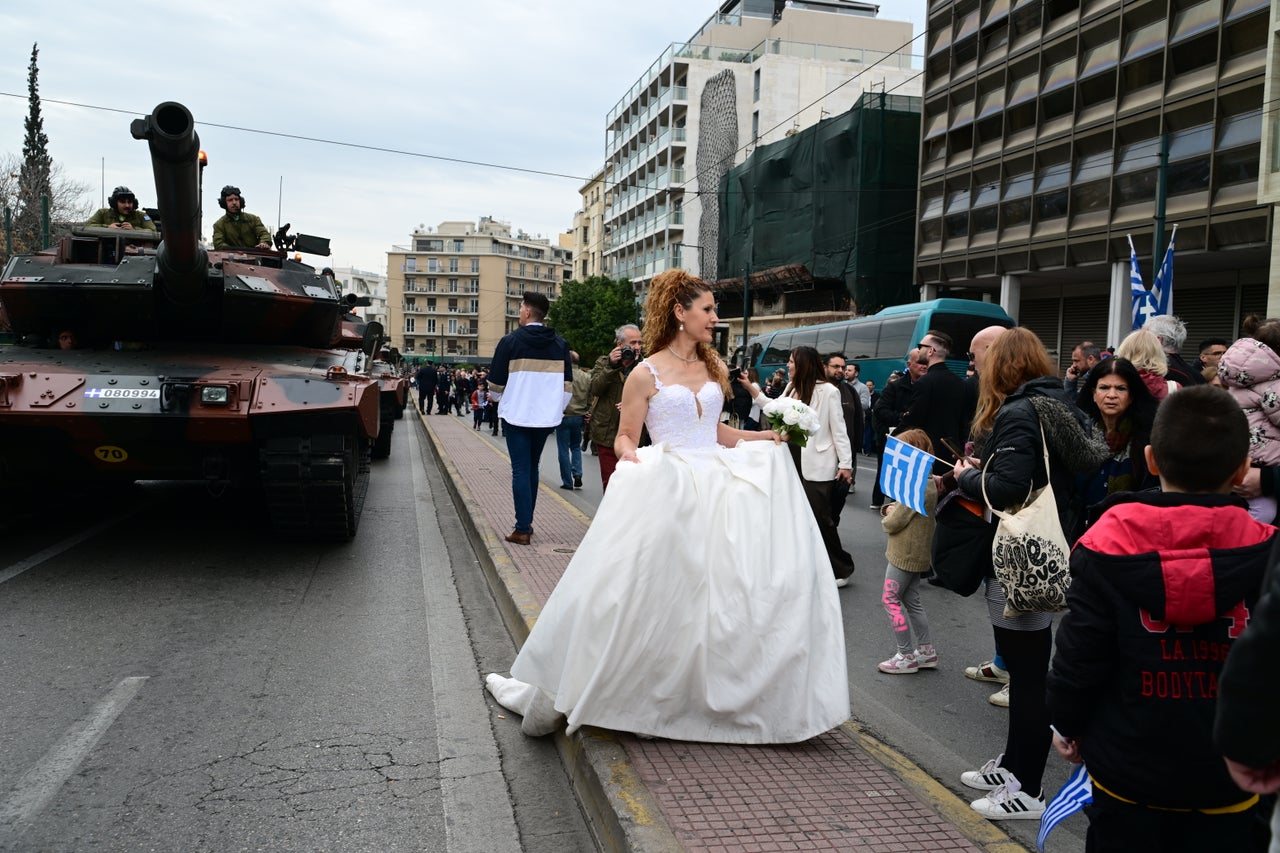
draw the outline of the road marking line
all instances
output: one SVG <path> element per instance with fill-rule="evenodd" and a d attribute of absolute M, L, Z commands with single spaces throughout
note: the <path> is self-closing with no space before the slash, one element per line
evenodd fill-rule
<path fill-rule="evenodd" d="M 0 583 L 8 581 L 95 536 L 135 514 L 140 509 L 136 508 L 117 515 L 78 533 L 0 571 Z"/>
<path fill-rule="evenodd" d="M 147 676 L 125 678 L 84 718 L 73 725 L 39 762 L 20 777 L 4 800 L 0 802 L 0 847 L 6 847 L 22 835 L 48 805 L 147 680 Z"/>

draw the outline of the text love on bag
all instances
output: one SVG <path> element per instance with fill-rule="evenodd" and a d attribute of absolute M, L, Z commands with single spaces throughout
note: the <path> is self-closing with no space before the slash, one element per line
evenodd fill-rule
<path fill-rule="evenodd" d="M 1041 434 L 1047 484 L 1042 489 L 1029 493 L 1027 501 L 1013 513 L 992 508 L 992 513 L 999 519 L 992 547 L 993 572 L 1007 596 L 1004 613 L 1007 619 L 1033 612 L 1052 612 L 1066 609 L 1066 593 L 1070 583 L 1069 548 L 1059 520 L 1055 497 L 1049 477 L 1049 458 L 1042 424 Z M 990 505 L 986 495 L 984 466 L 982 478 L 983 498 Z"/>

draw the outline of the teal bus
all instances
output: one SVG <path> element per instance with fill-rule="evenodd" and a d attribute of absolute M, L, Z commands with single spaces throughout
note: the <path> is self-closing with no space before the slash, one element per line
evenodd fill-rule
<path fill-rule="evenodd" d="M 906 355 L 930 329 L 937 330 L 951 336 L 955 349 L 948 361 L 949 368 L 963 376 L 967 367 L 966 351 L 974 334 L 989 326 L 1014 327 L 1015 323 L 999 305 L 975 300 L 945 298 L 888 307 L 874 315 L 829 323 L 779 330 L 752 337 L 744 350 L 738 349 L 736 363 L 756 368 L 763 383 L 779 368 L 785 370 L 792 348 L 804 345 L 813 346 L 820 354 L 843 353 L 848 361 L 860 365 L 860 381 L 874 381 L 877 389 L 883 388 L 890 374 L 903 367 Z"/>

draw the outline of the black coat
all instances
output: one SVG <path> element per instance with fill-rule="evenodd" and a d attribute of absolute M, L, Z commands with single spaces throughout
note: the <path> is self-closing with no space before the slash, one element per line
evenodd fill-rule
<path fill-rule="evenodd" d="M 860 397 L 846 382 L 841 381 L 835 384 L 840 393 L 843 415 L 853 455 L 857 456 L 857 451 L 862 445 L 864 418 Z"/>
<path fill-rule="evenodd" d="M 876 434 L 878 443 L 883 444 L 884 437 L 890 429 L 897 429 L 911 396 L 912 383 L 908 372 L 896 372 L 891 374 L 878 399 L 873 405 L 873 428 Z"/>
<path fill-rule="evenodd" d="M 940 441 L 945 437 L 958 447 L 962 447 L 969 428 L 972 410 L 966 415 L 968 396 L 963 379 L 948 368 L 943 361 L 930 366 L 922 377 L 911 385 L 911 395 L 899 425 L 900 430 L 915 428 L 924 429 L 932 442 L 934 455 L 944 462 L 954 462 L 955 458 Z"/>
<path fill-rule="evenodd" d="M 1279 554 L 1273 550 L 1270 568 L 1264 582 L 1261 596 L 1252 612 L 1248 627 L 1234 644 L 1220 677 L 1214 736 L 1219 751 L 1228 758 L 1255 768 L 1264 767 L 1280 759 L 1280 726 L 1276 725 L 1277 710 L 1280 706 L 1280 679 L 1276 679 L 1276 661 L 1280 654 L 1280 571 L 1274 567 Z"/>

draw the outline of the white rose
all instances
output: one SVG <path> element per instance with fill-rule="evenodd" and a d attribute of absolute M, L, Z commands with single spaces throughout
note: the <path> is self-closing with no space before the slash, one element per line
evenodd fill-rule
<path fill-rule="evenodd" d="M 783 422 L 790 426 L 796 426 L 800 421 L 802 414 L 794 408 L 788 408 L 782 415 Z"/>

